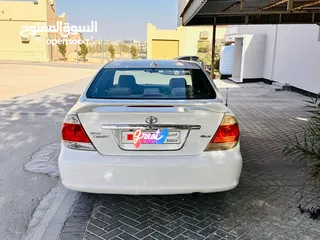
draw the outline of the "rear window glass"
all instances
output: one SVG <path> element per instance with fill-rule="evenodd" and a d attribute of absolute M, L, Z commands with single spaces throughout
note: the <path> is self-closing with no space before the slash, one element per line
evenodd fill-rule
<path fill-rule="evenodd" d="M 190 60 L 194 61 L 198 61 L 199 59 L 199 57 L 194 56 L 190 58 L 192 59 Z"/>
<path fill-rule="evenodd" d="M 180 60 L 189 61 L 190 61 L 190 57 L 181 57 Z"/>
<path fill-rule="evenodd" d="M 206 75 L 205 75 L 201 69 L 102 69 L 92 83 L 87 92 L 87 98 L 112 99 L 212 99 L 216 98 L 216 94 Z"/>

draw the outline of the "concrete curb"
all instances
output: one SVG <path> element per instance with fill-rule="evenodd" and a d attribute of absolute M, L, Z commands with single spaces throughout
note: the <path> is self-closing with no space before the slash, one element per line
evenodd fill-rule
<path fill-rule="evenodd" d="M 76 202 L 80 195 L 80 193 L 78 192 L 71 191 L 67 189 L 59 182 L 56 187 L 60 188 L 59 189 L 57 194 L 51 205 L 47 210 L 40 222 L 34 227 L 28 230 L 22 239 L 25 240 L 58 240 L 65 223 L 69 216 Z"/>

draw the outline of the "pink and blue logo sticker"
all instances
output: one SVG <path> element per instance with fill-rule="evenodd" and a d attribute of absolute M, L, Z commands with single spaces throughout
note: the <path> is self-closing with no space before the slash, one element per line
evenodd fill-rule
<path fill-rule="evenodd" d="M 142 130 L 138 129 L 134 132 L 133 137 L 133 143 L 135 147 L 135 148 L 139 148 L 141 144 L 163 144 L 166 140 L 167 137 L 169 133 L 168 129 L 165 128 L 161 133 L 161 130 L 159 128 L 155 133 L 147 132 L 142 132 Z"/>

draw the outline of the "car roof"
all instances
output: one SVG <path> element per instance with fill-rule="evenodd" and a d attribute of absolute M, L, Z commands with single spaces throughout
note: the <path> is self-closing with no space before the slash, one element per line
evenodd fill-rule
<path fill-rule="evenodd" d="M 187 61 L 177 60 L 150 60 L 146 59 L 144 60 L 115 60 L 108 63 L 103 67 L 106 68 L 165 68 L 184 69 L 199 69 L 200 67 L 195 63 Z"/>

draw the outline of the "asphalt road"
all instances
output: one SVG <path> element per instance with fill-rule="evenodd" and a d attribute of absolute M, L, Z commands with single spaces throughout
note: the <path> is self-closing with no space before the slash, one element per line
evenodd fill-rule
<path fill-rule="evenodd" d="M 24 232 L 35 208 L 39 202 L 57 183 L 58 179 L 42 174 L 31 173 L 24 170 L 24 166 L 30 159 L 33 153 L 45 146 L 60 141 L 60 134 L 61 124 L 65 114 L 76 101 L 89 79 L 84 79 L 32 94 L 12 100 L 4 101 L 0 101 L 0 240 L 11 240 L 20 239 Z"/>

